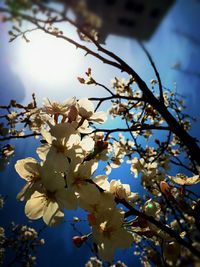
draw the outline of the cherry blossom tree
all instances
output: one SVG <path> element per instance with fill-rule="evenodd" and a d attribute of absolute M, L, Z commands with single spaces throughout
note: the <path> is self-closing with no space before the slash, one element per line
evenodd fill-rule
<path fill-rule="evenodd" d="M 12 41 L 21 37 L 27 42 L 31 41 L 31 32 L 40 30 L 47 34 L 66 41 L 66 45 L 72 45 L 99 61 L 127 74 L 129 78 L 125 80 L 120 77 L 115 77 L 110 88 L 96 80 L 90 67 L 83 77 L 78 77 L 79 82 L 84 86 L 96 85 L 106 91 L 107 95 L 103 97 L 77 98 L 73 96 L 61 103 L 46 98 L 42 106 L 38 106 L 35 94 L 32 95 L 32 101 L 25 106 L 13 100 L 6 106 L 0 106 L 5 113 L 1 116 L 0 139 L 4 144 L 1 148 L 1 160 L 5 163 L 14 152 L 13 139 L 22 139 L 32 137 L 39 138 L 40 144 L 36 151 L 40 160 L 30 157 L 16 161 L 15 171 L 26 183 L 17 196 L 18 200 L 24 202 L 26 216 L 32 220 L 42 219 L 46 225 L 50 227 L 62 223 L 65 217 L 65 210 L 81 208 L 86 212 L 90 232 L 82 235 L 74 236 L 73 241 L 77 247 L 88 241 L 91 245 L 94 255 L 85 266 L 125 266 L 124 262 L 112 263 L 117 249 L 131 249 L 135 254 L 139 254 L 142 266 L 185 266 L 198 263 L 200 258 L 200 198 L 189 187 L 200 182 L 200 150 L 197 139 L 189 134 L 193 118 L 184 112 L 184 99 L 175 91 L 163 87 L 159 73 L 151 56 L 142 43 L 141 45 L 155 73 L 155 78 L 148 84 L 138 75 L 134 69 L 119 57 L 98 42 L 98 23 L 87 10 L 80 9 L 78 5 L 74 6 L 80 16 L 86 15 L 87 23 L 80 26 L 69 17 L 67 11 L 67 4 L 58 0 L 61 8 L 57 9 L 46 1 L 28 0 L 7 0 L 0 10 L 5 22 L 12 22 L 12 29 L 9 33 Z M 111 180 L 109 176 L 113 168 L 122 168 L 122 162 L 129 166 L 133 179 L 138 176 L 146 193 L 142 196 L 137 192 L 133 192 L 129 184 L 124 184 L 122 180 Z M 59 29 L 59 22 L 66 22 L 75 27 L 81 41 L 73 40 Z M 111 128 L 102 127 L 106 120 L 111 118 L 119 118 L 127 127 Z M 177 165 L 181 166 L 186 172 L 173 174 L 172 168 Z M 155 134 L 158 130 L 163 132 L 163 140 L 155 139 Z M 103 102 L 110 103 L 109 110 L 100 111 Z M 96 173 L 102 161 L 105 167 L 101 175 Z M 30 26 L 24 30 L 21 26 L 22 21 L 28 21 Z M 2 229 L 0 243 L 4 237 Z"/>

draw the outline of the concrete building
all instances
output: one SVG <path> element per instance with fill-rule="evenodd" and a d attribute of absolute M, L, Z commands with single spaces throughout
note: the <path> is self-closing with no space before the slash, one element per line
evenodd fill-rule
<path fill-rule="evenodd" d="M 101 19 L 102 23 L 101 27 L 98 29 L 99 35 L 99 42 L 104 43 L 108 35 L 111 34 L 127 37 L 132 37 L 141 40 L 148 40 L 153 34 L 163 18 L 167 12 L 174 2 L 174 0 L 85 0 L 88 10 L 94 14 L 95 14 Z M 84 22 L 81 16 L 77 15 L 77 20 L 80 24 Z"/>

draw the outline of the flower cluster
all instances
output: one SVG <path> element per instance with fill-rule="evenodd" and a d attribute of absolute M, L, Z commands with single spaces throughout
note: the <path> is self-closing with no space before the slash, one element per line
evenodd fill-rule
<path fill-rule="evenodd" d="M 38 110 L 37 114 L 41 114 L 45 119 L 45 124 L 40 132 L 42 136 L 42 145 L 38 147 L 36 152 L 41 160 L 40 162 L 33 158 L 26 158 L 17 161 L 15 168 L 18 173 L 27 183 L 19 193 L 17 197 L 20 201 L 26 201 L 25 212 L 28 218 L 33 220 L 41 218 L 48 226 L 54 226 L 64 220 L 64 209 L 77 209 L 77 207 L 83 208 L 88 214 L 88 221 L 92 231 L 93 242 L 96 244 L 100 257 L 104 260 L 111 262 L 114 256 L 115 250 L 119 248 L 127 248 L 131 246 L 132 242 L 132 235 L 129 228 L 124 223 L 124 212 L 117 208 L 116 198 L 120 199 L 124 199 L 133 204 L 138 198 L 138 194 L 132 193 L 129 185 L 123 184 L 119 181 L 115 180 L 109 181 L 107 175 L 94 175 L 98 167 L 98 162 L 102 157 L 105 159 L 106 154 L 102 154 L 104 150 L 108 152 L 108 147 L 107 142 L 102 139 L 102 135 L 94 134 L 92 126 L 95 123 L 103 123 L 107 115 L 103 112 L 95 112 L 92 102 L 85 98 L 78 100 L 72 98 L 63 103 L 53 102 L 46 99 L 42 108 Z M 74 243 L 80 245 L 88 238 L 78 237 L 74 237 Z M 31 238 L 32 234 L 30 231 L 24 231 L 24 238 Z"/>
<path fill-rule="evenodd" d="M 0 227 L 0 264 L 3 264 L 5 259 L 10 252 L 11 250 L 14 256 L 14 260 L 13 261 L 12 259 L 10 264 L 13 264 L 13 262 L 17 264 L 18 263 L 26 267 L 31 267 L 35 264 L 36 260 L 36 255 L 35 257 L 36 249 L 41 246 L 45 243 L 44 239 L 40 239 L 39 236 L 38 232 L 33 228 L 29 227 L 26 225 L 19 225 L 12 222 L 10 226 L 8 226 L 6 230 L 2 227 Z"/>

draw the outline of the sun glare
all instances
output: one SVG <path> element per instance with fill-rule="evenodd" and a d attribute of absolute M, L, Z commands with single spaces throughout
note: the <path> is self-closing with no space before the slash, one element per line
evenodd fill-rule
<path fill-rule="evenodd" d="M 17 57 L 17 65 L 18 73 L 24 76 L 27 80 L 37 82 L 46 86 L 51 85 L 61 86 L 62 85 L 69 81 L 71 75 L 72 75 L 77 71 L 80 61 L 80 56 L 77 52 L 74 47 L 64 41 L 48 35 L 43 33 L 40 31 L 35 31 L 30 36 L 30 42 L 28 43 L 22 40 L 20 40 L 18 48 Z"/>

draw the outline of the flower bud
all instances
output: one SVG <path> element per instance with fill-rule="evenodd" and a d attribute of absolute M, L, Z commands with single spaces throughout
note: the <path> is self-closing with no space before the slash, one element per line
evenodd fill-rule
<path fill-rule="evenodd" d="M 39 241 L 39 245 L 44 245 L 45 244 L 45 240 L 44 239 L 40 239 Z"/>
<path fill-rule="evenodd" d="M 79 222 L 79 218 L 77 217 L 73 217 L 73 222 Z"/>
<path fill-rule="evenodd" d="M 160 184 L 160 189 L 162 193 L 166 195 L 170 194 L 169 188 L 170 189 L 168 184 L 164 181 L 161 181 Z"/>
<path fill-rule="evenodd" d="M 76 247 L 80 247 L 81 246 L 83 242 L 81 236 L 74 236 L 72 239 L 73 242 Z"/>
<path fill-rule="evenodd" d="M 73 242 L 76 247 L 81 247 L 82 244 L 88 239 L 87 235 L 82 235 L 84 236 L 75 236 L 72 238 Z"/>

